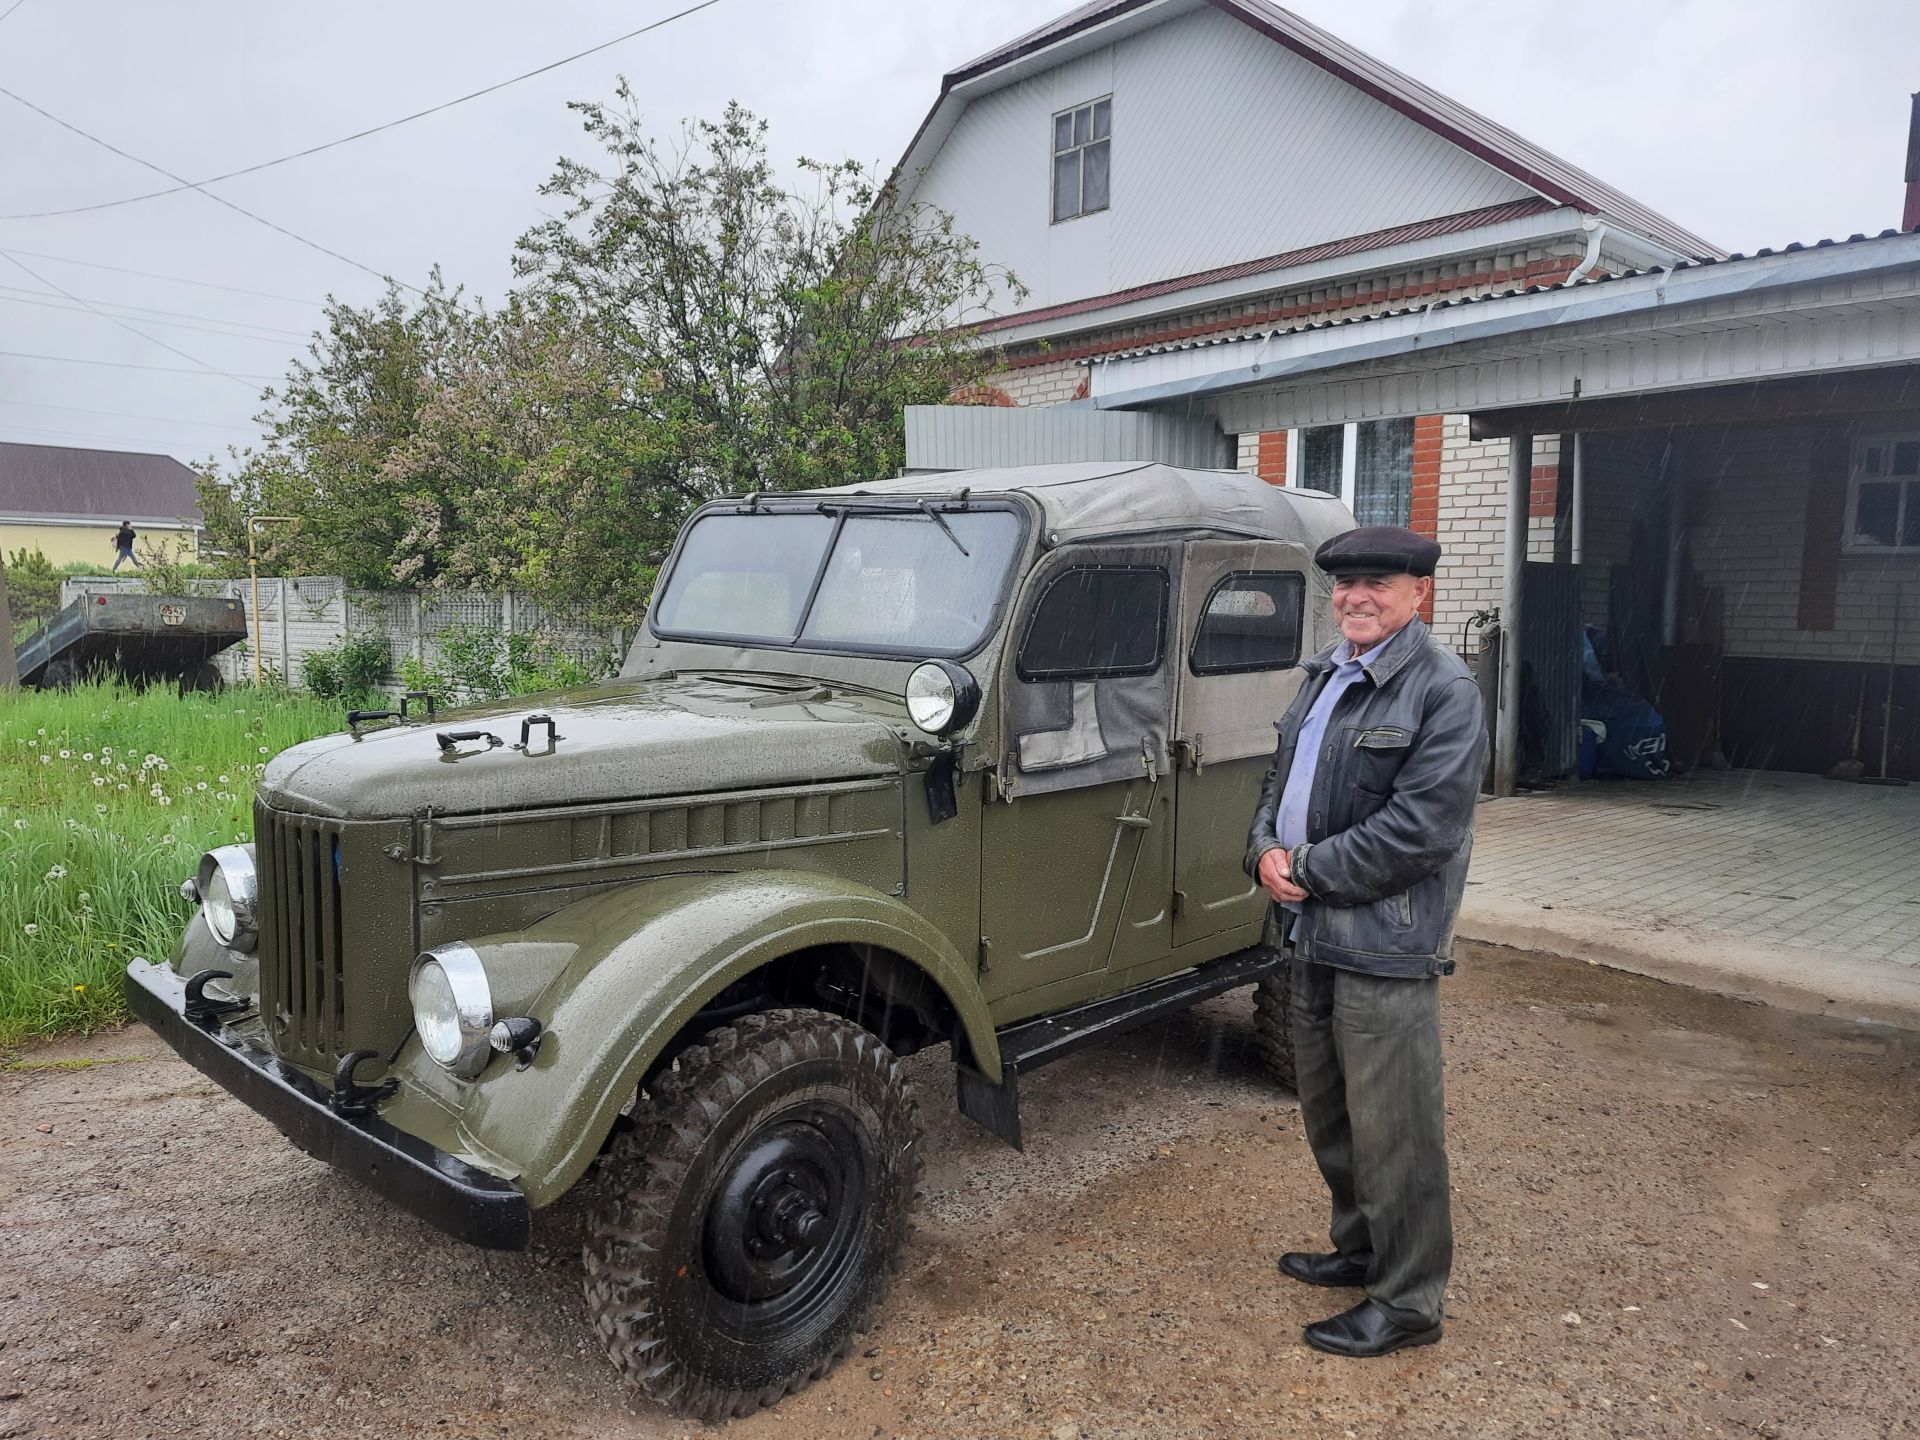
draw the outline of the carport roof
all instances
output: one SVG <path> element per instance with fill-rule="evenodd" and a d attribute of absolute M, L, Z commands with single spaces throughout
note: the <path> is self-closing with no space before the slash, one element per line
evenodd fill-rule
<path fill-rule="evenodd" d="M 1092 362 L 1089 404 L 1099 408 L 1211 411 L 1229 431 L 1420 413 L 1452 413 L 1920 362 L 1920 235 L 1920 229 L 1658 268 L 1499 295 L 1463 298 L 1263 335 L 1149 348 Z"/>

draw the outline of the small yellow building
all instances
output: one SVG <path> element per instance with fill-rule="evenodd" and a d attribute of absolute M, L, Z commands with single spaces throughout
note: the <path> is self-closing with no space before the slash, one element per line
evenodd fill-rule
<path fill-rule="evenodd" d="M 136 555 L 165 540 L 188 559 L 198 558 L 201 515 L 197 501 L 195 472 L 170 456 L 32 444 L 0 443 L 0 551 L 40 550 L 55 567 L 80 562 L 111 568 L 116 558 L 114 535 L 125 520 L 137 533 Z"/>

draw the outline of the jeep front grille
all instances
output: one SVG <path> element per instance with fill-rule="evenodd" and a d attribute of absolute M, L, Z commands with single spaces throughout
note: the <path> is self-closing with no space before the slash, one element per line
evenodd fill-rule
<path fill-rule="evenodd" d="M 340 875 L 341 828 L 337 822 L 279 813 L 260 807 L 256 812 L 256 857 L 260 889 L 260 1010 L 269 1025 L 277 1052 L 290 1063 L 325 1069 L 335 1060 L 346 1025 L 345 964 Z"/>

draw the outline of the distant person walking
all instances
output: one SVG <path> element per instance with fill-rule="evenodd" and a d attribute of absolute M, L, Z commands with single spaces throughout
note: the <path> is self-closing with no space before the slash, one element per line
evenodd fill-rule
<path fill-rule="evenodd" d="M 134 553 L 134 543 L 137 537 L 137 533 L 128 520 L 124 520 L 113 536 L 113 544 L 116 551 L 116 559 L 111 570 L 117 571 L 123 562 L 129 563 L 138 569 L 140 563 Z"/>

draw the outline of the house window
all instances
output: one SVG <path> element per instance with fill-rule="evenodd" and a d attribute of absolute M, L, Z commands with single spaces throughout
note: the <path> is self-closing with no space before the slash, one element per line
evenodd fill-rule
<path fill-rule="evenodd" d="M 1866 437 L 1856 444 L 1850 487 L 1846 530 L 1847 548 L 1854 550 L 1920 550 L 1920 433 Z"/>
<path fill-rule="evenodd" d="M 1294 483 L 1340 497 L 1362 525 L 1407 525 L 1411 514 L 1414 421 L 1410 418 L 1302 428 L 1297 434 L 1300 458 Z"/>
<path fill-rule="evenodd" d="M 1054 115 L 1052 122 L 1053 146 L 1053 222 L 1057 222 L 1108 209 L 1110 196 L 1111 102 L 1110 96 Z"/>

